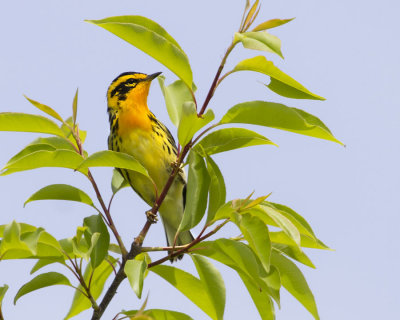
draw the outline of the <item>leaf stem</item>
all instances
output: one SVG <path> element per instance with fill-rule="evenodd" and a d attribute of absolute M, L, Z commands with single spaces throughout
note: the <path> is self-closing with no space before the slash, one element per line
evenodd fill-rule
<path fill-rule="evenodd" d="M 185 248 L 186 248 L 187 245 L 182 245 L 184 246 L 179 246 L 171 247 L 173 246 L 161 247 L 143 247 L 141 248 L 141 252 L 149 252 L 162 251 L 166 251 L 179 250 Z"/>
<path fill-rule="evenodd" d="M 198 237 L 189 244 L 185 246 L 181 249 L 170 254 L 165 257 L 153 262 L 149 264 L 148 263 L 148 268 L 155 266 L 160 264 L 184 253 L 188 252 L 188 250 L 197 244 L 208 238 L 213 235 L 221 229 L 224 225 L 230 221 L 229 217 L 228 219 L 227 219 L 223 222 L 215 227 L 214 229 L 205 235 L 201 237 Z"/>
<path fill-rule="evenodd" d="M 218 69 L 210 88 L 206 98 L 200 111 L 198 115 L 203 115 L 210 101 L 214 94 L 217 84 L 218 81 L 224 67 L 227 59 L 229 55 L 234 48 L 236 44 L 237 43 L 232 42 L 226 51 L 224 56 Z"/>
<path fill-rule="evenodd" d="M 123 256 L 127 254 L 127 251 L 122 241 L 122 239 L 118 232 L 114 223 L 111 215 L 110 212 L 105 204 L 103 199 L 98 188 L 97 184 L 94 179 L 89 169 L 88 170 L 88 178 L 92 185 L 96 194 L 98 200 L 101 206 L 106 217 L 106 219 L 105 220 L 112 231 L 116 239 L 121 250 Z"/>
<path fill-rule="evenodd" d="M 123 243 L 121 236 L 120 236 L 114 223 L 108 207 L 106 206 L 104 201 L 98 188 L 97 184 L 94 179 L 91 173 L 89 168 L 87 177 L 91 183 L 96 194 L 98 200 L 103 210 L 104 215 L 100 213 L 102 217 L 112 231 L 116 239 L 121 250 L 123 256 L 127 254 L 127 251 Z M 68 126 L 77 144 L 78 148 L 78 153 L 82 156 L 84 156 L 83 148 L 82 146 L 82 142 L 79 136 L 79 130 L 78 126 L 74 126 L 74 129 Z M 111 199 L 110 202 L 111 205 Z"/>

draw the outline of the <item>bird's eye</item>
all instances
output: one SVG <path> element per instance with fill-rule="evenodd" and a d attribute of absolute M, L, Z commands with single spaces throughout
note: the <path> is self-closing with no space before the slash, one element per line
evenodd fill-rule
<path fill-rule="evenodd" d="M 129 84 L 132 84 L 136 82 L 136 79 L 131 79 L 133 78 L 127 80 L 128 85 Z"/>

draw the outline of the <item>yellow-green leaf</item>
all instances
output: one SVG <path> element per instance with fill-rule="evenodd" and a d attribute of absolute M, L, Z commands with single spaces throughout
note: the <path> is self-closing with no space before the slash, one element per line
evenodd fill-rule
<path fill-rule="evenodd" d="M 42 274 L 37 276 L 27 283 L 22 286 L 17 293 L 14 299 L 14 304 L 16 304 L 17 300 L 24 295 L 33 291 L 46 287 L 56 285 L 64 285 L 71 286 L 69 279 L 63 275 L 59 273 L 55 272 L 50 272 Z"/>
<path fill-rule="evenodd" d="M 54 184 L 45 187 L 39 190 L 28 198 L 25 202 L 24 206 L 28 203 L 33 201 L 44 200 L 63 200 L 80 202 L 88 205 L 93 207 L 94 206 L 93 202 L 89 196 L 83 191 L 75 187 L 69 185 L 63 184 Z"/>
<path fill-rule="evenodd" d="M 199 223 L 204 215 L 207 205 L 207 198 L 210 181 L 209 175 L 203 158 L 195 152 L 190 152 L 188 157 L 189 167 L 187 188 L 186 197 L 186 204 L 183 217 L 178 231 L 183 231 L 191 229 Z"/>
<path fill-rule="evenodd" d="M 106 18 L 101 20 L 87 20 L 87 22 L 97 25 L 105 29 L 138 48 L 152 57 L 161 63 L 173 72 L 191 89 L 192 87 L 192 73 L 188 58 L 182 49 L 174 39 L 159 25 L 155 22 L 147 18 L 140 16 L 118 16 Z"/>
<path fill-rule="evenodd" d="M 163 94 L 169 116 L 172 123 L 178 128 L 182 111 L 183 103 L 188 101 L 194 102 L 193 99 L 192 93 L 182 80 L 178 80 L 167 86 L 166 87 L 164 83 L 165 77 L 161 76 L 157 77 L 161 90 Z M 193 91 L 195 91 L 195 87 L 193 83 Z"/>
<path fill-rule="evenodd" d="M 218 209 L 225 203 L 226 199 L 226 188 L 223 176 L 219 168 L 216 163 L 212 159 L 212 158 L 207 155 L 205 159 L 206 159 L 207 168 L 209 175 L 210 179 L 209 192 L 209 201 L 207 219 L 207 223 L 213 220 Z"/>
<path fill-rule="evenodd" d="M 133 157 L 127 154 L 121 152 L 117 152 L 108 150 L 97 152 L 91 155 L 86 159 L 79 165 L 79 169 L 86 169 L 92 167 L 113 167 L 126 169 L 134 171 L 139 173 L 147 177 L 149 177 L 147 170 Z"/>
<path fill-rule="evenodd" d="M 93 269 L 97 268 L 104 260 L 107 256 L 110 242 L 110 236 L 107 227 L 102 218 L 100 214 L 97 214 L 84 218 L 84 226 L 89 227 L 85 233 L 85 237 L 87 242 L 92 241 L 93 235 L 97 233 L 100 235 L 97 240 L 96 245 L 94 245 L 90 255 L 90 261 Z"/>
<path fill-rule="evenodd" d="M 74 127 L 76 124 L 77 114 L 78 104 L 77 106 L 78 102 L 78 89 L 77 89 L 74 97 L 72 106 L 73 114 L 72 118 L 73 122 Z"/>
<path fill-rule="evenodd" d="M 256 26 L 252 31 L 256 32 L 257 31 L 261 31 L 277 27 L 285 24 L 293 20 L 295 18 L 290 18 L 292 19 L 272 19 L 264 22 Z"/>
<path fill-rule="evenodd" d="M 178 128 L 178 137 L 179 143 L 183 146 L 190 142 L 196 132 L 198 131 L 210 122 L 215 118 L 213 111 L 209 108 L 204 115 L 200 116 L 197 115 L 196 107 L 194 102 L 185 102 L 182 107 L 182 112 L 181 117 Z"/>
<path fill-rule="evenodd" d="M 127 277 L 132 288 L 139 299 L 141 299 L 142 292 L 143 288 L 143 282 L 145 277 L 145 273 L 147 268 L 147 264 L 145 260 L 138 260 L 134 259 L 132 260 L 128 260 L 125 265 L 124 270 L 125 273 Z"/>
<path fill-rule="evenodd" d="M 235 223 L 237 224 L 248 243 L 260 260 L 265 270 L 269 273 L 270 269 L 271 242 L 269 236 L 269 232 L 268 228 L 262 220 L 257 217 L 250 214 L 245 214 L 241 215 L 237 214 L 236 215 Z"/>
<path fill-rule="evenodd" d="M 288 131 L 308 136 L 310 136 L 335 142 L 344 145 L 340 141 L 336 139 L 326 125 L 318 118 L 302 110 L 286 106 L 282 104 L 260 101 L 252 101 L 238 104 L 231 108 L 223 117 L 220 122 L 221 124 L 232 123 L 243 123 L 264 126 Z"/>
<path fill-rule="evenodd" d="M 206 258 L 200 255 L 191 255 L 193 261 L 195 265 L 200 278 L 203 283 L 203 287 L 205 288 L 208 293 L 209 298 L 215 311 L 215 319 L 222 320 L 224 315 L 226 293 L 225 292 L 225 287 L 223 279 L 217 268 Z"/>
<path fill-rule="evenodd" d="M 241 42 L 245 48 L 255 50 L 259 50 L 274 53 L 283 58 L 281 50 L 281 43 L 280 39 L 273 35 L 272 35 L 265 31 L 260 32 L 255 32 L 235 33 L 234 39 L 234 43 Z"/>
<path fill-rule="evenodd" d="M 203 311 L 212 319 L 218 320 L 217 315 L 212 303 L 208 292 L 204 286 L 203 282 L 191 274 L 187 272 L 177 268 L 170 266 L 162 265 L 158 265 L 151 268 L 150 271 L 154 272 L 168 282 L 178 290 L 189 299 Z"/>
<path fill-rule="evenodd" d="M 35 169 L 45 167 L 59 167 L 72 169 L 76 169 L 85 174 L 87 174 L 87 169 L 83 168 L 79 169 L 76 168 L 82 163 L 83 158 L 77 153 L 73 151 L 67 150 L 56 150 L 54 151 L 40 150 L 27 155 L 11 163 L 9 163 L 2 169 L 4 170 L 0 175 L 5 175 L 16 172 L 27 170 Z"/>
<path fill-rule="evenodd" d="M 203 156 L 208 155 L 224 152 L 236 149 L 250 146 L 263 145 L 276 145 L 271 141 L 267 138 L 253 131 L 247 129 L 241 128 L 225 128 L 213 132 L 207 135 L 195 145 L 194 149 Z"/>
<path fill-rule="evenodd" d="M 28 96 L 24 96 L 27 100 L 37 108 L 42 111 L 56 119 L 62 122 L 63 122 L 63 120 L 62 118 L 55 110 L 48 106 L 40 103 L 27 97 Z"/>
<path fill-rule="evenodd" d="M 113 194 L 117 193 L 120 190 L 124 188 L 129 186 L 129 184 L 117 169 L 114 169 L 111 183 L 111 187 Z"/>
<path fill-rule="evenodd" d="M 325 100 L 325 98 L 315 94 L 310 91 L 298 82 L 283 72 L 273 64 L 273 62 L 268 60 L 263 56 L 256 56 L 256 57 L 244 60 L 239 63 L 235 67 L 232 71 L 234 72 L 241 71 L 252 71 L 261 73 L 266 75 L 271 78 L 271 82 L 267 86 L 271 90 L 276 93 L 282 96 L 290 98 L 298 99 L 302 99 Z"/>
<path fill-rule="evenodd" d="M 41 133 L 49 134 L 64 137 L 63 131 L 58 127 L 56 123 L 45 117 L 37 115 L 21 113 L 5 112 L 0 114 L 0 131 L 28 132 Z"/>
<path fill-rule="evenodd" d="M 291 261 L 280 254 L 272 251 L 271 260 L 271 264 L 275 266 L 279 271 L 279 272 L 283 287 L 301 303 L 313 316 L 316 320 L 320 320 L 318 313 L 317 308 L 314 297 L 302 273 L 296 265 Z"/>
<path fill-rule="evenodd" d="M 150 309 L 140 312 L 140 310 L 134 310 L 124 311 L 120 313 L 122 314 L 133 318 L 130 319 L 132 320 L 194 320 L 191 317 L 183 313 L 178 312 L 174 311 L 158 309 Z"/>

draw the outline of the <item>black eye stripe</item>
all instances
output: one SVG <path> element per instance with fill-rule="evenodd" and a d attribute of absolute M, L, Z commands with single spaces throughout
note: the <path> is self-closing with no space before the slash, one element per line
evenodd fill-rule
<path fill-rule="evenodd" d="M 121 83 L 112 90 L 110 94 L 111 97 L 115 96 L 116 94 L 121 95 L 125 95 L 131 90 L 137 86 L 135 85 L 137 85 L 139 81 L 140 80 L 131 78 Z"/>

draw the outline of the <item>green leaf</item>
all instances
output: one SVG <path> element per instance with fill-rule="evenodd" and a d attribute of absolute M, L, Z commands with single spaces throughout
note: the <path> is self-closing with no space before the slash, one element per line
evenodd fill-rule
<path fill-rule="evenodd" d="M 57 149 L 63 149 L 75 151 L 74 146 L 69 143 L 67 139 L 59 137 L 49 137 L 45 138 L 40 138 L 36 139 L 31 143 L 24 148 L 10 159 L 7 164 L 14 162 L 19 159 L 34 152 L 44 150 L 50 151 L 54 151 Z"/>
<path fill-rule="evenodd" d="M 178 128 L 181 117 L 183 103 L 189 101 L 194 102 L 193 99 L 192 93 L 182 80 L 178 80 L 167 86 L 164 85 L 165 77 L 159 76 L 157 78 L 162 92 L 165 100 L 166 106 L 171 122 Z M 193 91 L 195 91 L 195 87 L 193 83 Z"/>
<path fill-rule="evenodd" d="M 32 274 L 44 267 L 51 264 L 55 263 L 59 262 L 57 263 L 65 264 L 65 260 L 64 259 L 60 257 L 61 258 L 46 258 L 38 259 L 38 260 L 32 268 L 30 272 L 30 274 Z"/>
<path fill-rule="evenodd" d="M 31 144 L 27 146 L 9 160 L 6 165 L 10 164 L 28 155 L 38 151 L 54 151 L 57 149 L 56 148 L 48 144 Z"/>
<path fill-rule="evenodd" d="M 226 188 L 225 184 L 224 179 L 220 170 L 216 163 L 208 156 L 206 156 L 206 160 L 208 173 L 210 178 L 209 193 L 209 203 L 208 208 L 207 223 L 213 220 L 218 209 L 225 203 L 226 199 Z"/>
<path fill-rule="evenodd" d="M 36 101 L 31 99 L 24 95 L 25 98 L 32 104 L 37 108 L 42 111 L 54 118 L 60 121 L 60 122 L 64 122 L 62 118 L 55 110 L 48 106 L 40 103 Z"/>
<path fill-rule="evenodd" d="M 199 245 L 195 246 L 197 253 L 218 261 L 237 271 L 239 275 L 244 274 L 258 290 L 262 290 L 266 292 L 279 304 L 279 289 L 281 285 L 279 275 L 276 270 L 272 265 L 269 273 L 266 272 L 257 256 L 254 253 L 248 246 L 243 243 L 227 239 L 217 239 L 219 240 L 201 242 Z"/>
<path fill-rule="evenodd" d="M 317 239 L 311 227 L 305 219 L 300 215 L 289 207 L 279 204 L 265 201 L 264 203 L 263 201 L 263 206 L 268 206 L 276 210 L 277 210 L 288 219 L 292 222 L 299 231 L 302 234 L 312 238 Z"/>
<path fill-rule="evenodd" d="M 61 247 L 56 239 L 48 233 L 43 230 L 43 228 L 37 228 L 33 226 L 13 221 L 11 224 L 0 226 L 0 235 L 3 239 L 0 244 L 0 259 L 20 259 L 33 258 L 37 259 L 46 258 L 58 258 L 63 257 L 61 251 Z"/>
<path fill-rule="evenodd" d="M 270 77 L 271 81 L 269 85 L 267 85 L 272 91 L 282 96 L 290 98 L 299 99 L 303 99 L 324 100 L 326 99 L 311 92 L 305 87 L 275 66 L 272 61 L 267 60 L 264 56 L 256 56 L 256 57 L 244 60 L 239 63 L 235 67 L 231 72 L 244 71 L 252 71 L 261 73 L 266 75 Z"/>
<path fill-rule="evenodd" d="M 145 260 L 138 260 L 132 259 L 134 260 L 128 260 L 125 265 L 124 270 L 124 271 L 128 278 L 130 284 L 135 293 L 140 300 L 141 298 L 144 278 L 145 276 L 145 272 L 147 268 L 147 264 Z"/>
<path fill-rule="evenodd" d="M 86 236 L 94 237 L 92 236 L 98 232 L 99 236 L 96 243 L 91 252 L 90 261 L 93 269 L 97 268 L 101 263 L 106 258 L 108 254 L 108 250 L 110 242 L 110 236 L 107 227 L 102 218 L 100 214 L 94 215 L 84 218 L 84 226 L 88 227 L 88 232 L 84 234 L 88 243 L 90 239 Z"/>
<path fill-rule="evenodd" d="M 273 249 L 280 253 L 284 254 L 289 257 L 305 265 L 315 269 L 314 265 L 307 255 L 295 244 L 288 245 L 277 243 L 273 243 L 272 245 Z"/>
<path fill-rule="evenodd" d="M 288 107 L 282 104 L 260 101 L 252 101 L 238 104 L 231 108 L 223 117 L 220 122 L 221 124 L 232 123 L 242 123 L 258 125 L 284 130 L 300 134 L 336 142 L 343 145 L 341 142 L 336 139 L 322 121 L 316 117 L 300 109 Z"/>
<path fill-rule="evenodd" d="M 278 268 L 282 283 L 286 290 L 291 294 L 313 315 L 316 320 L 319 320 L 319 317 L 314 297 L 302 273 L 294 263 L 288 259 L 281 255 L 273 251 L 271 257 L 271 262 L 274 266 Z"/>
<path fill-rule="evenodd" d="M 89 263 L 85 270 L 84 275 L 84 279 L 87 285 L 93 271 L 93 273 L 91 284 L 91 294 L 95 300 L 100 296 L 103 289 L 106 281 L 112 272 L 116 265 L 117 260 L 110 256 L 109 255 L 108 261 L 103 261 L 94 271 Z M 74 295 L 70 309 L 64 320 L 69 319 L 85 310 L 91 308 L 91 304 L 90 300 L 79 291 L 77 290 Z M 79 289 L 83 290 L 82 286 L 78 286 Z"/>
<path fill-rule="evenodd" d="M 234 39 L 234 43 L 241 42 L 245 48 L 249 49 L 265 51 L 269 52 L 274 53 L 283 58 L 281 50 L 281 43 L 280 39 L 272 35 L 265 31 L 260 32 L 255 32 L 235 33 Z"/>
<path fill-rule="evenodd" d="M 100 20 L 86 20 L 105 29 L 136 47 L 140 50 L 146 53 L 164 65 L 174 73 L 190 88 L 192 88 L 192 73 L 187 56 L 175 40 L 159 25 L 155 22 L 147 18 L 139 16 L 118 16 L 116 17 L 111 17 Z"/>
<path fill-rule="evenodd" d="M 196 267 L 197 271 L 205 289 L 208 293 L 209 298 L 215 311 L 216 319 L 223 319 L 226 298 L 225 287 L 223 279 L 217 268 L 204 257 L 199 255 L 191 255 L 193 261 Z"/>
<path fill-rule="evenodd" d="M 72 106 L 73 114 L 72 119 L 73 121 L 73 125 L 75 128 L 77 116 L 77 111 L 78 105 L 77 107 L 78 101 L 78 89 L 77 89 L 74 97 Z"/>
<path fill-rule="evenodd" d="M 256 0 L 253 4 L 248 13 L 243 23 L 244 28 L 248 28 L 257 16 L 258 14 L 257 7 L 259 11 L 258 3 L 259 5 L 259 0 Z M 249 7 L 250 3 L 246 3 L 245 12 L 246 12 Z"/>
<path fill-rule="evenodd" d="M 197 114 L 196 107 L 193 102 L 184 102 L 182 108 L 182 112 L 181 117 L 178 128 L 178 138 L 180 145 L 184 146 L 190 142 L 196 132 L 197 132 L 215 118 L 213 111 L 209 108 L 206 113 L 200 117 Z"/>
<path fill-rule="evenodd" d="M 295 18 L 290 18 L 292 19 L 272 19 L 264 22 L 255 27 L 252 31 L 254 32 L 259 31 L 261 31 L 277 27 L 285 24 L 293 20 Z"/>
<path fill-rule="evenodd" d="M 87 235 L 87 230 L 85 227 L 85 231 L 82 233 L 85 234 L 85 240 L 82 240 L 78 238 L 78 236 L 73 238 L 72 241 L 73 252 L 76 257 L 81 257 L 85 259 L 87 262 L 92 256 L 92 254 L 100 237 L 100 233 L 97 232 L 92 234 Z M 95 261 L 90 263 L 94 265 L 98 262 L 97 261 L 98 257 L 96 255 L 95 257 Z"/>
<path fill-rule="evenodd" d="M 63 149 L 75 151 L 74 147 L 73 146 L 68 140 L 69 139 L 59 137 L 55 136 L 57 137 L 40 137 L 34 140 L 30 145 L 39 144 L 46 144 L 51 146 L 55 148 L 56 149 Z"/>
<path fill-rule="evenodd" d="M 269 294 L 265 291 L 261 290 L 253 284 L 251 280 L 247 275 L 243 273 L 239 273 L 239 275 L 246 287 L 257 309 L 262 320 L 275 320 L 275 315 L 274 306 L 271 298 Z"/>
<path fill-rule="evenodd" d="M 4 286 L 0 287 L 0 310 L 1 308 L 2 301 L 9 287 L 7 284 L 4 284 Z"/>
<path fill-rule="evenodd" d="M 114 169 L 111 183 L 111 187 L 113 194 L 115 194 L 120 190 L 124 188 L 129 186 L 129 184 L 121 174 L 118 170 Z"/>
<path fill-rule="evenodd" d="M 94 167 L 113 167 L 131 170 L 139 173 L 145 176 L 150 178 L 146 169 L 133 157 L 127 154 L 108 150 L 97 152 L 91 155 L 80 164 L 79 169 Z"/>
<path fill-rule="evenodd" d="M 229 201 L 221 206 L 217 211 L 211 221 L 214 223 L 215 222 L 219 220 L 227 219 L 232 217 L 232 213 L 233 215 L 236 211 L 232 206 L 232 201 Z"/>
<path fill-rule="evenodd" d="M 150 319 L 160 320 L 194 320 L 191 317 L 183 313 L 178 312 L 174 311 L 158 309 L 150 309 L 145 311 L 144 310 L 143 315 L 152 318 Z M 128 311 L 124 311 L 120 313 L 122 314 L 131 317 L 133 317 L 138 314 L 138 310 L 132 310 Z M 134 319 L 141 320 L 140 318 L 132 318 Z M 144 319 L 148 319 L 150 318 L 144 318 Z"/>
<path fill-rule="evenodd" d="M 330 248 L 323 243 L 318 239 L 309 237 L 301 234 L 301 247 L 311 248 L 315 249 L 330 250 Z M 282 231 L 278 232 L 270 232 L 270 237 L 272 242 L 274 242 L 284 244 L 289 244 L 287 245 L 293 244 L 293 240 L 292 240 Z"/>
<path fill-rule="evenodd" d="M 252 215 L 257 217 L 263 221 L 266 224 L 279 227 L 300 247 L 300 233 L 294 224 L 277 210 L 271 207 L 259 205 L 246 211 Z"/>
<path fill-rule="evenodd" d="M 4 227 L 3 238 L 0 244 L 0 258 L 3 259 L 7 258 L 10 259 L 9 255 L 11 254 L 13 256 L 10 258 L 19 258 L 21 259 L 29 257 L 35 254 L 36 248 L 31 240 L 30 246 L 21 239 L 21 225 L 14 221 Z M 38 229 L 34 229 L 33 231 L 24 233 L 29 235 L 34 234 Z"/>
<path fill-rule="evenodd" d="M 253 131 L 247 129 L 239 128 L 226 128 L 215 131 L 211 133 L 206 136 L 195 145 L 194 149 L 203 156 L 208 155 L 219 153 L 250 146 L 261 145 L 276 145 L 265 137 Z"/>
<path fill-rule="evenodd" d="M 63 200 L 80 202 L 88 205 L 94 207 L 93 201 L 91 199 L 85 192 L 75 187 L 69 185 L 63 184 L 55 184 L 44 187 L 32 195 L 25 201 L 24 206 L 28 203 L 33 201 L 44 200 Z"/>
<path fill-rule="evenodd" d="M 210 181 L 210 178 L 205 164 L 204 159 L 195 152 L 190 152 L 188 158 L 189 165 L 186 198 L 186 204 L 183 217 L 180 225 L 178 231 L 183 231 L 191 229 L 199 223 L 204 216 L 207 205 L 207 198 Z"/>
<path fill-rule="evenodd" d="M 14 299 L 14 304 L 16 304 L 17 300 L 21 297 L 33 291 L 46 287 L 56 285 L 63 285 L 72 286 L 68 278 L 61 274 L 56 272 L 49 272 L 47 273 L 41 274 L 37 276 L 27 283 L 22 286 L 17 293 Z"/>
<path fill-rule="evenodd" d="M 151 268 L 150 270 L 158 275 L 168 282 L 178 290 L 189 299 L 203 311 L 213 319 L 218 319 L 214 308 L 207 290 L 206 289 L 203 282 L 189 273 L 180 269 L 174 267 L 163 265 L 158 265 Z"/>
<path fill-rule="evenodd" d="M 75 169 L 79 171 L 84 174 L 87 174 L 87 169 L 83 168 L 76 169 L 82 162 L 83 158 L 78 153 L 68 150 L 57 150 L 53 151 L 41 150 L 27 155 L 21 158 L 14 162 L 7 164 L 3 169 L 4 171 L 0 175 L 5 175 L 17 172 L 34 169 L 45 167 L 61 167 L 66 168 Z"/>
<path fill-rule="evenodd" d="M 30 114 L 20 113 L 5 112 L 0 114 L 0 131 L 26 132 L 42 133 L 60 136 L 63 137 L 64 135 L 63 131 L 54 122 L 49 119 L 42 116 Z"/>
<path fill-rule="evenodd" d="M 265 270 L 269 273 L 270 267 L 271 243 L 269 236 L 269 232 L 268 227 L 264 224 L 262 220 L 257 217 L 246 214 L 240 215 L 236 213 L 236 223 L 242 232 L 249 245 L 253 250 L 260 260 Z"/>

